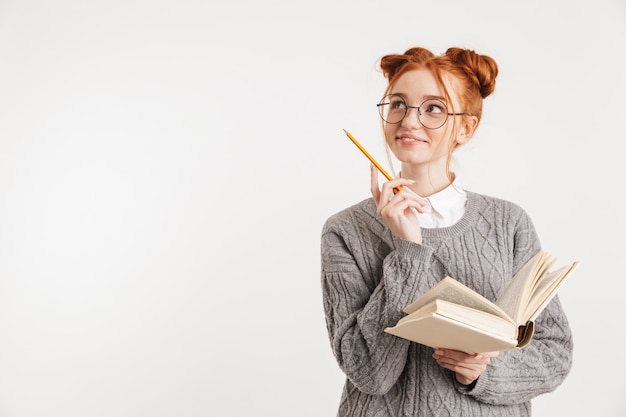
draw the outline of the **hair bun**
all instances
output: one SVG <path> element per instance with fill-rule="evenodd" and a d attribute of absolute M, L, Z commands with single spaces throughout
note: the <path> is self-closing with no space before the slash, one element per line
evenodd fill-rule
<path fill-rule="evenodd" d="M 430 51 L 421 47 L 414 47 L 409 49 L 403 54 L 392 54 L 386 55 L 381 58 L 380 65 L 384 75 L 388 80 L 392 79 L 401 67 L 408 63 L 418 63 L 423 62 L 433 57 L 435 55 Z"/>
<path fill-rule="evenodd" d="M 498 73 L 498 67 L 494 59 L 486 55 L 482 55 L 478 54 L 472 50 L 459 48 L 449 48 L 445 54 L 450 60 L 458 65 L 465 73 L 468 77 L 476 86 L 482 98 L 489 96 L 495 89 L 495 84 Z"/>

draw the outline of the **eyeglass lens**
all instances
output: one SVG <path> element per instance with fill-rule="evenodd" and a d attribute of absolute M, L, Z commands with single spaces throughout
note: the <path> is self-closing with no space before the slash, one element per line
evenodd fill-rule
<path fill-rule="evenodd" d="M 384 97 L 378 105 L 379 112 L 382 119 L 386 122 L 392 124 L 400 123 L 408 113 L 409 109 L 416 109 L 420 123 L 426 128 L 433 129 L 441 127 L 446 121 L 448 117 L 448 110 L 445 104 L 441 101 L 437 99 L 430 99 L 426 100 L 418 106 L 408 106 L 406 102 L 401 96 L 392 94 Z"/>

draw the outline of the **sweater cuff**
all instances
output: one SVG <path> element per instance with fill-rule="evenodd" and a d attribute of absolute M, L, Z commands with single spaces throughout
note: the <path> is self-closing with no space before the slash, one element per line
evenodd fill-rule
<path fill-rule="evenodd" d="M 472 396 L 476 396 L 484 392 L 487 387 L 488 381 L 487 373 L 483 372 L 475 381 L 468 385 L 464 385 L 460 383 L 454 378 L 455 389 L 462 394 Z"/>
<path fill-rule="evenodd" d="M 396 250 L 399 256 L 404 257 L 411 259 L 426 259 L 430 257 L 433 253 L 433 249 L 422 244 L 420 244 L 410 241 L 395 237 L 394 238 L 394 242 Z"/>

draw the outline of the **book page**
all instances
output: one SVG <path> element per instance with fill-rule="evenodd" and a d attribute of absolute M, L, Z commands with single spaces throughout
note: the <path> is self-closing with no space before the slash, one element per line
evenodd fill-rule
<path fill-rule="evenodd" d="M 411 320 L 398 322 L 397 326 L 385 328 L 384 332 L 435 348 L 447 348 L 466 352 L 470 354 L 481 352 L 497 351 L 514 348 L 517 344 L 517 338 L 502 337 L 494 334 L 432 312 L 433 313 Z"/>
<path fill-rule="evenodd" d="M 444 300 L 435 300 L 434 312 L 441 316 L 464 323 L 475 328 L 507 338 L 516 339 L 518 332 L 518 326 L 508 318 L 503 318 L 497 315 L 455 303 L 448 302 Z M 419 314 L 421 310 L 415 313 Z"/>
<path fill-rule="evenodd" d="M 501 308 L 486 298 L 464 285 L 450 277 L 445 277 L 415 301 L 404 309 L 403 311 L 410 314 L 431 302 L 438 299 L 458 304 L 481 311 L 492 314 L 515 323 Z"/>
<path fill-rule="evenodd" d="M 503 310 L 518 324 L 526 324 L 522 317 L 531 296 L 531 292 L 538 274 L 548 257 L 546 252 L 541 251 L 532 258 L 517 272 L 497 299 L 496 304 Z"/>
<path fill-rule="evenodd" d="M 575 262 L 570 265 L 565 266 L 547 274 L 545 278 L 539 284 L 526 309 L 524 317 L 525 321 L 533 321 L 551 300 L 556 294 L 558 290 L 577 266 L 579 262 Z"/>
<path fill-rule="evenodd" d="M 543 263 L 544 264 L 539 265 L 534 280 L 531 280 L 532 284 L 529 293 L 529 298 L 528 303 L 530 300 L 537 292 L 542 290 L 538 289 L 543 285 L 542 282 L 550 272 L 550 270 L 556 262 L 556 258 L 548 256 L 546 258 Z"/>

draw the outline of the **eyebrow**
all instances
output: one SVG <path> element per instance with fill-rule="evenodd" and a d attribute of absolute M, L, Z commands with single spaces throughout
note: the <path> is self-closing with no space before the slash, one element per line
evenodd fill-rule
<path fill-rule="evenodd" d="M 442 101 L 444 104 L 448 104 L 446 98 L 441 96 L 435 95 L 426 95 L 421 98 L 422 102 L 426 100 L 435 99 Z M 391 92 L 390 95 L 398 95 L 402 97 L 403 99 L 407 100 L 408 96 L 404 93 L 398 92 Z"/>

